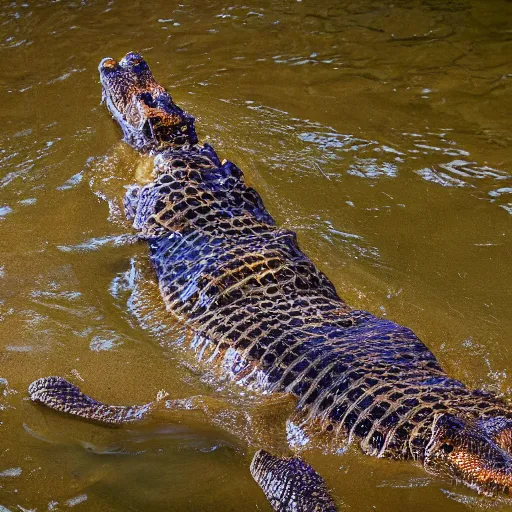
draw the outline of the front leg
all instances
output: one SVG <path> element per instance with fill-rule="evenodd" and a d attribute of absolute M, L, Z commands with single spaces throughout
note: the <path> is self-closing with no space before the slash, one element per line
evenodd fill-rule
<path fill-rule="evenodd" d="M 139 201 L 139 196 L 142 186 L 138 185 L 131 185 L 126 187 L 126 192 L 123 199 L 124 213 L 127 220 L 133 222 L 136 216 L 137 208 Z"/>

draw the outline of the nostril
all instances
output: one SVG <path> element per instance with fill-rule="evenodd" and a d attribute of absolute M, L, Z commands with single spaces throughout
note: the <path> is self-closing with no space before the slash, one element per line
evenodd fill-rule
<path fill-rule="evenodd" d="M 454 448 L 451 444 L 447 443 L 443 443 L 440 448 L 441 451 L 446 454 L 450 454 L 453 450 Z"/>
<path fill-rule="evenodd" d="M 102 59 L 99 66 L 100 69 L 110 69 L 115 68 L 118 64 L 116 60 L 109 57 Z"/>

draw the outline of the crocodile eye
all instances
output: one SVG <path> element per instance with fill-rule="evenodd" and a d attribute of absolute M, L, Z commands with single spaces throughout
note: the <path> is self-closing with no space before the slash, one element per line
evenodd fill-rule
<path fill-rule="evenodd" d="M 451 444 L 445 443 L 443 443 L 440 448 L 440 449 L 443 453 L 448 454 L 452 452 L 454 448 Z"/>
<path fill-rule="evenodd" d="M 147 63 L 143 60 L 141 60 L 134 63 L 132 63 L 132 67 L 133 71 L 137 74 L 139 74 L 148 69 Z"/>

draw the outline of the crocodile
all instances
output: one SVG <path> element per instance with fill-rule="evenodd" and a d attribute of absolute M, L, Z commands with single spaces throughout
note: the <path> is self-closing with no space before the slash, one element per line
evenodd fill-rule
<path fill-rule="evenodd" d="M 509 495 L 512 484 L 512 409 L 503 398 L 487 391 L 471 389 L 445 372 L 434 355 L 411 329 L 344 303 L 332 283 L 300 249 L 294 232 L 277 226 L 257 191 L 246 184 L 242 171 L 231 161 L 221 161 L 211 146 L 198 141 L 193 116 L 181 110 L 153 76 L 146 61 L 138 53 L 130 52 L 120 61 L 104 58 L 98 66 L 104 101 L 130 146 L 154 157 L 153 182 L 129 188 L 125 198 L 125 214 L 141 238 L 146 241 L 166 309 L 190 328 L 193 334 L 190 346 L 197 360 L 240 385 L 262 393 L 287 393 L 297 400 L 292 422 L 307 436 L 318 436 L 330 446 L 355 443 L 367 455 L 414 461 L 431 474 L 447 477 L 486 495 Z M 42 378 L 29 391 L 32 399 L 56 409 L 101 420 L 102 412 L 81 403 L 70 405 L 55 378 Z M 265 458 L 262 463 L 255 459 L 253 473 L 269 498 L 273 493 L 264 469 L 272 467 L 275 475 L 283 475 L 281 488 L 293 480 L 292 475 L 301 468 L 299 459 Z M 295 510 L 330 510 L 330 504 L 316 508 L 308 502 Z M 309 479 L 308 486 L 323 489 L 321 477 Z"/>

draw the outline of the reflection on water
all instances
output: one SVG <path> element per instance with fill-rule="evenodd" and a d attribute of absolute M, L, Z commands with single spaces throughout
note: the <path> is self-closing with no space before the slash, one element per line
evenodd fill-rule
<path fill-rule="evenodd" d="M 511 396 L 511 236 L 512 205 L 511 110 L 512 4 L 504 0 L 288 1 L 258 0 L 249 5 L 217 1 L 139 4 L 116 0 L 45 2 L 6 1 L 0 11 L 0 51 L 2 58 L 0 131 L 0 434 L 0 510 L 249 510 L 270 510 L 248 471 L 251 450 L 263 446 L 286 451 L 288 402 L 263 399 L 227 385 L 189 358 L 190 333 L 170 320 L 160 300 L 144 245 L 137 242 L 123 217 L 120 199 L 126 184 L 150 180 L 150 163 L 119 142 L 120 134 L 101 104 L 96 65 L 103 56 L 119 57 L 132 48 L 144 52 L 160 82 L 173 89 L 174 100 L 196 115 L 200 133 L 222 156 L 238 163 L 280 223 L 297 231 L 303 248 L 336 284 L 341 296 L 354 306 L 386 316 L 415 329 L 455 378 Z M 488 500 L 426 474 L 415 465 L 373 459 L 343 448 L 336 457 L 313 448 L 304 453 L 331 485 L 340 502 L 355 510 L 465 510 L 469 508 L 511 509 L 510 504 Z M 163 388 L 179 410 L 162 410 L 153 421 L 125 429 L 107 429 L 43 411 L 24 400 L 28 382 L 54 373 L 79 383 L 91 394 L 111 403 L 146 403 Z"/>

